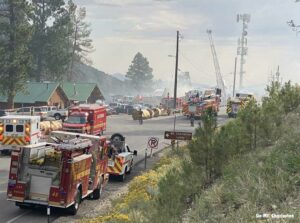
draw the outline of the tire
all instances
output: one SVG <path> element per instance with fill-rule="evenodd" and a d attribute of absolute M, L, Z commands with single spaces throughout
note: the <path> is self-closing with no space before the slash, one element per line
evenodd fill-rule
<path fill-rule="evenodd" d="M 131 165 L 130 169 L 125 173 L 129 175 L 130 173 L 131 175 L 132 166 L 134 165 Z"/>
<path fill-rule="evenodd" d="M 110 139 L 112 141 L 117 141 L 118 142 L 125 141 L 125 137 L 121 134 L 120 133 L 116 133 L 112 135 Z"/>
<path fill-rule="evenodd" d="M 119 175 L 119 178 L 120 182 L 124 182 L 126 178 L 127 167 L 126 166 L 124 173 L 125 174 Z"/>
<path fill-rule="evenodd" d="M 102 190 L 103 186 L 102 188 L 103 179 L 101 176 L 100 179 L 96 189 L 95 189 L 91 195 L 91 198 L 95 200 L 99 199 L 100 198 L 102 193 Z"/>
<path fill-rule="evenodd" d="M 79 206 L 81 202 L 81 191 L 78 189 L 77 188 L 76 194 L 74 198 L 74 203 L 69 209 L 69 210 L 72 215 L 76 215 L 79 208 Z"/>
<path fill-rule="evenodd" d="M 60 120 L 62 118 L 60 114 L 58 113 L 57 112 L 54 116 L 55 120 Z"/>

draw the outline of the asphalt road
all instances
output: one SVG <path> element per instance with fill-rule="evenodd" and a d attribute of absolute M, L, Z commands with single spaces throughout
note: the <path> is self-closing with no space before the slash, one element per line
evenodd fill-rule
<path fill-rule="evenodd" d="M 160 117 L 147 120 L 141 125 L 136 121 L 132 120 L 131 116 L 127 115 L 119 115 L 117 116 L 109 116 L 107 119 L 107 130 L 105 133 L 106 136 L 110 136 L 114 133 L 122 133 L 126 138 L 126 142 L 129 146 L 131 150 L 137 150 L 139 154 L 135 158 L 135 162 L 142 160 L 145 155 L 145 149 L 147 146 L 148 138 L 152 136 L 159 137 L 159 144 L 158 149 L 162 149 L 168 145 L 170 145 L 170 140 L 163 139 L 164 135 L 164 131 L 169 131 L 174 129 L 174 116 Z M 29 222 L 36 223 L 47 222 L 46 209 L 44 208 L 39 208 L 22 210 L 15 206 L 15 204 L 6 200 L 6 190 L 10 158 L 0 156 L 0 223 L 24 223 L 22 222 L 31 223 Z M 176 131 L 185 131 L 192 132 L 196 128 L 198 121 L 195 121 L 195 127 L 191 127 L 189 121 L 184 116 L 176 116 Z M 54 209 L 50 221 L 54 220 L 65 214 L 62 210 Z M 223 112 L 219 112 L 221 113 L 218 117 L 218 124 L 222 125 L 227 119 Z M 89 202 L 88 200 L 83 202 Z"/>

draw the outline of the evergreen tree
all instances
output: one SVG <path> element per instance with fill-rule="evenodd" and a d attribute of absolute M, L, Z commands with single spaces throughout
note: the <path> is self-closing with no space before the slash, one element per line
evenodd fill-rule
<path fill-rule="evenodd" d="M 153 70 L 149 65 L 147 58 L 143 57 L 143 55 L 142 54 L 138 52 L 135 56 L 133 60 L 131 65 L 129 67 L 126 77 L 130 79 L 132 84 L 137 90 L 142 90 L 144 86 L 145 87 L 149 86 L 150 85 L 153 78 L 152 72 Z"/>
<path fill-rule="evenodd" d="M 190 142 L 188 146 L 192 162 L 199 168 L 199 172 L 201 172 L 203 166 L 206 178 L 206 184 L 211 184 L 215 178 L 218 174 L 218 167 L 222 163 L 218 162 L 220 157 L 218 156 L 219 152 L 219 148 L 217 147 L 215 142 L 217 125 L 217 120 L 212 109 L 208 109 L 202 116 L 202 120 L 203 124 L 201 127 L 197 128 L 194 136 L 194 140 Z"/>
<path fill-rule="evenodd" d="M 90 25 L 84 21 L 86 16 L 86 9 L 83 7 L 78 7 L 74 4 L 72 0 L 69 0 L 68 5 L 68 9 L 70 18 L 70 22 L 69 27 L 71 32 L 70 39 L 69 47 L 70 54 L 70 61 L 68 75 L 67 77 L 68 81 L 73 81 L 76 74 L 78 72 L 75 65 L 80 63 L 91 64 L 91 60 L 88 58 L 88 54 L 93 50 L 92 40 L 89 38 L 91 33 Z"/>
<path fill-rule="evenodd" d="M 252 100 L 251 100 L 244 109 L 240 110 L 238 114 L 238 119 L 241 121 L 242 125 L 241 131 L 245 133 L 245 142 L 248 143 L 248 148 L 251 149 L 255 149 L 257 144 L 257 129 L 259 124 L 260 114 L 261 113 L 256 101 Z"/>
<path fill-rule="evenodd" d="M 0 80 L 0 89 L 1 93 L 7 96 L 7 106 L 12 109 L 14 105 L 14 98 L 16 94 L 24 89 L 24 83 L 28 76 L 28 72 L 31 65 L 31 57 L 27 46 L 31 36 L 31 31 L 28 16 L 28 11 L 29 7 L 26 0 L 3 0 L 0 4 Z"/>
<path fill-rule="evenodd" d="M 44 79 L 51 80 L 60 80 L 67 69 L 67 65 L 69 61 L 69 53 L 67 48 L 69 32 L 68 27 L 69 18 L 67 10 L 65 8 L 65 4 L 64 0 L 32 0 L 32 9 L 33 37 L 30 46 L 30 50 L 33 56 L 33 62 L 34 66 L 32 72 L 36 81 L 39 82 Z"/>

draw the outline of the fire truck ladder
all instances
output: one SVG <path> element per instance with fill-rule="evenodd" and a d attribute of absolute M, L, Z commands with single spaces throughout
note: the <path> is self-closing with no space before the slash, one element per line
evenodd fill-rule
<path fill-rule="evenodd" d="M 90 146 L 92 146 L 92 142 L 88 139 L 82 139 L 74 138 L 76 139 L 66 140 L 62 140 L 64 141 L 60 143 L 56 146 L 60 149 L 69 150 L 73 150 L 84 149 Z"/>
<path fill-rule="evenodd" d="M 222 93 L 221 100 L 221 104 L 224 105 L 226 104 L 226 90 L 225 85 L 221 72 L 217 55 L 214 44 L 212 36 L 212 30 L 207 30 L 207 33 L 209 37 L 210 45 L 212 53 L 215 70 L 217 83 L 217 87 L 222 90 L 221 95 Z"/>

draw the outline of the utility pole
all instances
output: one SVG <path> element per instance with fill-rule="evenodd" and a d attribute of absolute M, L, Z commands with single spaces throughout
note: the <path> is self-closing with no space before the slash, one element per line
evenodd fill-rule
<path fill-rule="evenodd" d="M 242 35 L 240 39 L 238 40 L 238 44 L 237 55 L 240 55 L 240 81 L 239 88 L 241 89 L 243 86 L 243 76 L 245 73 L 244 68 L 245 60 L 245 56 L 248 54 L 247 39 L 246 37 L 248 33 L 247 32 L 248 24 L 250 21 L 250 14 L 238 14 L 237 17 L 237 22 L 242 21 Z"/>
<path fill-rule="evenodd" d="M 175 73 L 174 90 L 174 111 L 176 110 L 177 100 L 177 84 L 178 68 L 178 61 L 179 45 L 179 31 L 177 31 L 176 44 L 176 58 L 175 69 Z M 174 117 L 174 133 L 176 129 L 176 113 L 173 114 L 175 114 Z M 175 145 L 175 141 L 172 141 L 172 149 L 174 149 Z"/>
<path fill-rule="evenodd" d="M 179 31 L 177 31 L 177 35 L 176 50 L 176 58 L 175 71 L 175 75 L 174 90 L 174 109 L 176 109 L 177 95 L 177 84 L 178 68 L 178 59 L 179 43 Z"/>
<path fill-rule="evenodd" d="M 235 57 L 235 61 L 234 74 L 233 89 L 233 97 L 235 97 L 235 93 L 236 79 L 237 64 L 237 57 Z"/>

